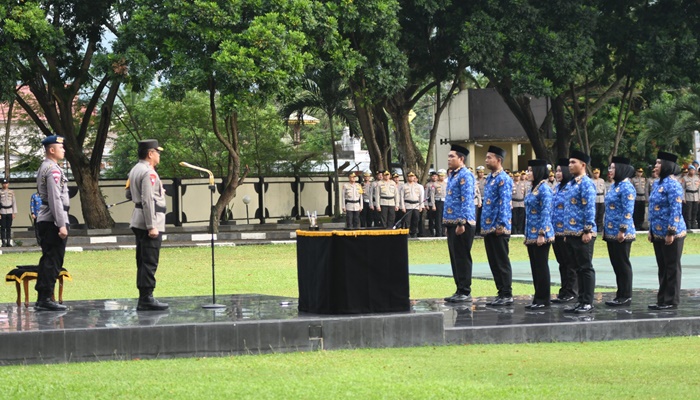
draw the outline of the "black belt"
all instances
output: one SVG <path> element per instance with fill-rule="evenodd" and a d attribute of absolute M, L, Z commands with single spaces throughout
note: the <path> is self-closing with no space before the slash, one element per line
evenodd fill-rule
<path fill-rule="evenodd" d="M 604 192 L 602 193 L 596 193 L 597 196 L 600 196 L 606 194 Z"/>
<path fill-rule="evenodd" d="M 512 201 L 524 201 L 524 198 L 518 198 L 520 199 L 513 198 Z"/>
<path fill-rule="evenodd" d="M 638 192 L 636 196 L 639 197 L 643 197 L 646 195 L 644 194 L 638 194 Z"/>
<path fill-rule="evenodd" d="M 166 207 L 163 207 L 156 204 L 154 204 L 155 211 L 158 212 L 162 213 L 166 213 L 167 210 Z M 143 207 L 141 203 L 135 203 L 135 208 L 142 209 Z"/>
<path fill-rule="evenodd" d="M 358 203 L 361 201 L 359 200 L 345 200 L 347 204 L 348 203 Z"/>
<path fill-rule="evenodd" d="M 69 212 L 70 206 L 65 206 L 64 204 L 63 209 L 65 212 Z M 45 207 L 50 210 L 50 208 L 47 202 L 46 204 L 42 204 L 42 207 Z"/>
<path fill-rule="evenodd" d="M 695 191 L 691 190 L 686 190 L 686 193 L 698 193 L 698 190 L 693 190 Z M 5 208 L 4 206 L 3 208 Z"/>
<path fill-rule="evenodd" d="M 444 202 L 444 199 L 435 199 L 436 202 L 440 201 L 438 202 Z"/>
<path fill-rule="evenodd" d="M 381 199 L 389 200 L 394 199 L 396 198 L 393 196 L 380 196 Z"/>
<path fill-rule="evenodd" d="M 12 205 L 8 206 L 0 205 L 0 208 L 7 209 L 11 209 L 12 207 Z"/>
<path fill-rule="evenodd" d="M 417 204 L 420 202 L 418 201 L 404 200 L 405 203 L 412 204 Z"/>

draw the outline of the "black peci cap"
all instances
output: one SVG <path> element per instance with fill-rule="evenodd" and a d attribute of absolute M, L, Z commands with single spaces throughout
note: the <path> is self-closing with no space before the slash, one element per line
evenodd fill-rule
<path fill-rule="evenodd" d="M 570 159 L 572 158 L 577 159 L 587 164 L 590 164 L 590 157 L 589 155 L 578 150 L 571 150 L 569 157 Z"/>
<path fill-rule="evenodd" d="M 503 149 L 499 147 L 495 146 L 489 146 L 487 152 L 492 153 L 502 158 L 505 158 L 506 156 L 506 151 Z"/>

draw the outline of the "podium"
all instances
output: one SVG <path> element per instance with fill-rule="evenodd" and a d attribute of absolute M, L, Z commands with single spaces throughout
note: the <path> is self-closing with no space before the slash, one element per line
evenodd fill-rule
<path fill-rule="evenodd" d="M 401 312 L 410 311 L 408 265 L 408 229 L 390 230 L 320 231 L 307 231 L 297 230 L 297 261 L 299 296 L 299 311 L 318 314 L 347 314 Z"/>

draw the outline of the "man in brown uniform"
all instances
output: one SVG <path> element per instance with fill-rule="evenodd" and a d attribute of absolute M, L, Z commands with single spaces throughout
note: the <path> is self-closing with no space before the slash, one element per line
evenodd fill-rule
<path fill-rule="evenodd" d="M 396 213 L 399 207 L 399 193 L 395 182 L 390 179 L 391 175 L 389 171 L 384 172 L 383 180 L 376 185 L 374 196 L 375 208 L 381 215 L 382 226 L 386 228 L 392 228 L 395 221 Z"/>
<path fill-rule="evenodd" d="M 485 166 L 477 166 L 476 171 L 476 181 L 475 190 L 478 189 L 483 201 L 483 199 L 484 187 L 486 181 L 485 172 Z M 477 236 L 480 236 L 481 226 L 481 215 L 482 207 L 480 206 L 476 208 L 476 222 L 475 231 Z M 482 200 L 482 205 L 484 204 Z"/>
<path fill-rule="evenodd" d="M 363 208 L 362 196 L 363 192 L 362 188 L 356 181 L 356 176 L 354 172 L 351 172 L 348 176 L 349 182 L 343 184 L 342 190 L 343 196 L 342 209 L 346 214 L 346 228 L 352 228 L 356 229 L 359 227 L 360 219 L 360 214 Z"/>
<path fill-rule="evenodd" d="M 700 200 L 700 195 L 699 191 L 700 187 L 700 177 L 698 177 L 696 169 L 692 164 L 688 168 L 688 175 L 682 179 L 680 183 L 684 190 L 683 213 L 686 225 L 688 229 L 697 229 L 698 227 L 697 223 L 698 203 Z"/>
<path fill-rule="evenodd" d="M 416 238 L 418 231 L 418 224 L 420 220 L 420 213 L 423 209 L 424 200 L 424 187 L 417 183 L 417 178 L 413 172 L 409 172 L 408 177 L 408 183 L 402 185 L 400 192 L 400 206 L 402 211 L 407 214 L 405 218 L 405 226 L 409 227 L 409 232 L 411 237 Z"/>
<path fill-rule="evenodd" d="M 17 208 L 15 195 L 14 191 L 9 189 L 9 183 L 7 179 L 2 179 L 2 188 L 0 191 L 0 228 L 2 240 L 2 247 L 12 247 L 12 240 L 11 231 L 12 223 L 17 213 Z"/>
<path fill-rule="evenodd" d="M 636 169 L 636 176 L 630 179 L 631 182 L 636 190 L 636 195 L 633 218 L 636 230 L 640 231 L 643 230 L 643 226 L 645 218 L 645 210 L 647 198 L 646 191 L 646 179 L 643 175 L 644 170 L 641 168 Z"/>
<path fill-rule="evenodd" d="M 362 198 L 363 202 L 363 206 L 360 215 L 360 221 L 361 227 L 373 227 L 372 204 L 372 188 L 373 186 L 371 180 L 372 176 L 370 170 L 365 170 L 363 174 L 363 184 L 362 182 L 363 194 Z"/>
<path fill-rule="evenodd" d="M 521 181 L 519 172 L 516 170 L 513 176 L 512 201 L 512 226 L 514 234 L 523 234 L 525 223 L 525 209 L 524 198 L 526 194 L 526 187 L 525 182 Z"/>
<path fill-rule="evenodd" d="M 593 171 L 593 177 L 592 181 L 596 189 L 596 215 L 595 217 L 596 221 L 596 225 L 601 232 L 602 232 L 604 225 L 605 203 L 605 196 L 607 192 L 607 186 L 605 180 L 600 177 L 600 169 L 596 168 Z"/>
<path fill-rule="evenodd" d="M 165 191 L 155 168 L 160 162 L 160 154 L 163 149 L 159 145 L 157 140 L 143 140 L 138 143 L 138 153 L 139 161 L 130 171 L 125 195 L 128 200 L 132 200 L 135 204 L 131 219 L 130 226 L 135 235 L 136 241 L 137 287 L 139 291 L 137 311 L 152 310 L 164 310 L 168 308 L 168 304 L 160 302 L 153 297 L 153 291 L 156 286 L 155 275 L 158 267 L 160 250 L 162 243 L 162 237 L 165 227 L 165 218 L 166 208 Z"/>

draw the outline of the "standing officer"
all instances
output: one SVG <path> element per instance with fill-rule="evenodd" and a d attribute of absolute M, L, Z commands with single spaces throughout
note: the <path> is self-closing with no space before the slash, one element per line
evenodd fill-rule
<path fill-rule="evenodd" d="M 383 180 L 379 182 L 375 190 L 375 207 L 381 216 L 382 226 L 386 228 L 390 228 L 394 225 L 396 214 L 399 204 L 399 194 L 395 182 L 389 178 L 391 175 L 389 171 L 385 171 L 383 175 Z"/>
<path fill-rule="evenodd" d="M 549 172 L 549 176 L 547 182 L 551 189 L 554 189 L 557 183 L 554 171 L 550 171 L 552 172 Z"/>
<path fill-rule="evenodd" d="M 448 157 L 448 165 L 450 172 L 447 182 L 446 196 L 443 213 L 443 223 L 447 232 L 447 242 L 453 276 L 456 286 L 456 292 L 443 300 L 454 303 L 471 302 L 472 261 L 471 250 L 474 238 L 475 220 L 475 212 L 473 199 L 475 180 L 473 174 L 466 169 L 464 162 L 469 152 L 466 148 L 456 145 L 452 145 Z"/>
<path fill-rule="evenodd" d="M 358 228 L 360 221 L 360 214 L 363 208 L 362 196 L 363 192 L 362 188 L 356 181 L 356 176 L 354 172 L 351 172 L 348 176 L 349 182 L 343 184 L 342 190 L 343 196 L 343 203 L 342 211 L 346 213 L 346 228 Z"/>
<path fill-rule="evenodd" d="M 36 219 L 39 213 L 42 203 L 40 195 L 36 192 L 31 196 L 30 203 L 30 213 L 32 226 L 34 229 L 35 237 L 38 245 L 40 244 L 40 240 L 36 223 Z"/>
<path fill-rule="evenodd" d="M 596 216 L 596 225 L 602 231 L 604 221 L 605 207 L 605 196 L 607 192 L 607 186 L 604 179 L 600 177 L 601 170 L 596 167 L 593 171 L 593 177 L 592 182 L 594 183 L 596 190 L 596 198 L 595 202 Z"/>
<path fill-rule="evenodd" d="M 418 231 L 418 226 L 420 219 L 420 214 L 423 210 L 424 198 L 424 187 L 416 182 L 417 178 L 413 172 L 409 172 L 408 177 L 408 183 L 403 185 L 400 191 L 400 202 L 402 211 L 407 214 L 405 220 L 405 226 L 409 227 L 409 232 L 411 237 L 416 238 Z"/>
<path fill-rule="evenodd" d="M 400 177 L 398 173 L 394 172 L 391 177 L 391 179 L 394 183 L 396 187 L 397 193 L 399 199 L 396 203 L 397 207 L 395 215 L 395 221 L 403 221 L 396 227 L 401 228 L 407 227 L 405 220 L 401 220 L 405 214 L 401 209 L 400 204 L 400 197 L 404 184 L 400 182 Z M 394 226 L 392 224 L 390 227 Z"/>
<path fill-rule="evenodd" d="M 521 174 L 516 171 L 513 176 L 512 203 L 512 216 L 513 234 L 523 234 L 525 222 L 525 208 L 524 199 L 526 192 L 526 187 L 525 182 L 521 180 Z"/>
<path fill-rule="evenodd" d="M 363 202 L 363 206 L 360 213 L 360 221 L 361 227 L 370 227 L 373 225 L 372 208 L 372 193 L 371 170 L 365 170 L 363 174 L 363 181 L 362 186 L 363 194 L 362 198 Z"/>
<path fill-rule="evenodd" d="M 692 164 L 688 168 L 688 175 L 684 178 L 680 182 L 684 190 L 684 216 L 686 225 L 688 229 L 693 229 L 698 228 L 697 222 L 698 206 L 698 201 L 700 201 L 700 195 L 699 191 L 700 187 L 700 178 L 697 176 L 696 169 Z"/>
<path fill-rule="evenodd" d="M 67 307 L 52 300 L 55 284 L 63 265 L 67 240 L 69 223 L 68 215 L 69 205 L 69 197 L 67 185 L 67 178 L 58 163 L 64 159 L 65 151 L 63 144 L 63 137 L 52 135 L 41 140 L 45 150 L 45 159 L 37 172 L 37 190 L 42 200 L 42 204 L 36 220 L 39 233 L 42 255 L 39 262 L 37 281 L 35 288 L 38 294 L 35 310 L 59 311 L 66 310 Z"/>
<path fill-rule="evenodd" d="M 484 237 L 484 244 L 490 266 L 498 292 L 497 298 L 488 304 L 492 306 L 505 306 L 513 304 L 512 289 L 512 269 L 509 257 L 509 238 L 511 231 L 511 221 L 512 215 L 511 208 L 512 190 L 513 180 L 503 171 L 502 162 L 506 155 L 505 150 L 495 146 L 490 146 L 486 154 L 485 162 L 491 173 L 487 176 L 483 195 L 485 200 L 482 207 L 481 233 Z"/>
<path fill-rule="evenodd" d="M 573 178 L 569 169 L 569 158 L 562 158 L 558 160 L 555 177 L 558 182 L 554 188 L 553 203 L 552 221 L 555 234 L 555 241 L 553 247 L 556 259 L 559 265 L 561 284 L 559 292 L 556 298 L 552 299 L 552 303 L 568 303 L 578 297 L 578 281 L 574 262 L 571 260 L 565 239 L 565 226 L 567 217 L 564 211 L 567 203 L 566 191 L 568 183 Z"/>
<path fill-rule="evenodd" d="M 659 151 L 654 169 L 659 179 L 653 186 L 649 199 L 649 224 L 648 239 L 653 245 L 657 263 L 659 282 L 659 290 L 657 296 L 657 302 L 648 306 L 649 309 L 657 310 L 676 309 L 680 301 L 681 277 L 681 259 L 683 251 L 684 241 L 687 232 L 685 223 L 681 216 L 682 189 L 678 181 L 671 176 L 678 172 L 677 156 L 668 152 Z"/>
<path fill-rule="evenodd" d="M 371 190 L 372 198 L 371 202 L 372 206 L 372 212 L 374 224 L 372 225 L 375 227 L 383 227 L 384 225 L 382 221 L 380 209 L 380 205 L 378 201 L 379 185 L 383 182 L 384 178 L 384 171 L 378 170 L 376 173 L 374 182 L 372 182 L 372 188 Z"/>
<path fill-rule="evenodd" d="M 485 166 L 477 166 L 476 171 L 477 176 L 476 177 L 476 187 L 479 191 L 482 199 L 482 205 L 476 208 L 476 235 L 481 235 L 481 217 L 484 197 L 485 187 L 485 183 L 486 179 L 484 175 Z"/>
<path fill-rule="evenodd" d="M 2 190 L 0 190 L 0 219 L 2 242 L 2 247 L 12 247 L 12 240 L 11 231 L 12 223 L 17 213 L 17 208 L 15 195 L 14 191 L 9 189 L 9 183 L 7 179 L 2 179 Z"/>
<path fill-rule="evenodd" d="M 630 180 L 636 190 L 636 198 L 633 218 L 636 230 L 643 230 L 643 225 L 645 218 L 645 210 L 647 198 L 646 195 L 646 178 L 642 176 L 644 171 L 641 167 L 636 170 L 636 176 Z"/>
<path fill-rule="evenodd" d="M 133 201 L 135 205 L 131 219 L 130 226 L 135 235 L 136 243 L 137 285 L 139 292 L 137 311 L 150 310 L 164 310 L 168 308 L 168 304 L 160 302 L 153 297 L 153 291 L 156 286 L 155 276 L 158 266 L 160 249 L 162 242 L 162 235 L 165 228 L 165 220 L 166 204 L 164 188 L 155 168 L 160 162 L 160 154 L 163 148 L 159 147 L 158 140 L 139 140 L 138 149 L 139 162 L 130 170 L 126 191 L 126 198 Z"/>
<path fill-rule="evenodd" d="M 431 171 L 429 181 L 425 185 L 425 207 L 427 210 L 428 223 L 429 227 L 428 234 L 427 236 L 431 237 L 436 236 L 436 225 L 437 217 L 436 219 L 435 196 L 435 186 L 437 182 L 438 177 L 436 171 Z"/>
<path fill-rule="evenodd" d="M 570 257 L 576 267 L 579 293 L 577 303 L 572 307 L 565 308 L 564 312 L 575 313 L 589 313 L 595 308 L 592 304 L 595 285 L 595 271 L 592 264 L 592 259 L 595 239 L 597 232 L 595 220 L 595 200 L 596 192 L 595 186 L 591 180 L 586 174 L 586 166 L 590 161 L 590 156 L 580 151 L 574 150 L 570 152 L 569 169 L 573 178 L 568 184 L 566 190 L 566 201 L 564 210 L 566 218 L 564 225 L 565 239 Z"/>
<path fill-rule="evenodd" d="M 444 168 L 443 169 L 438 170 L 438 179 L 434 186 L 434 203 L 436 220 L 435 221 L 435 237 L 441 237 L 445 236 L 443 225 L 443 217 L 442 217 L 444 209 L 445 199 L 447 195 L 447 180 L 446 182 L 447 172 Z"/>

